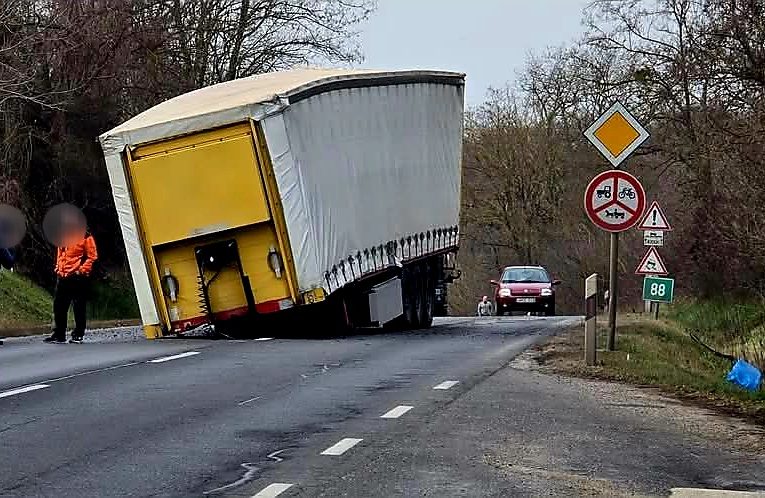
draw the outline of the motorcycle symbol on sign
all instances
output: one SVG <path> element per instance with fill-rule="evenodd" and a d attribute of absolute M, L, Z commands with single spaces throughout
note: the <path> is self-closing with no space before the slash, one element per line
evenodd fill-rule
<path fill-rule="evenodd" d="M 623 187 L 619 193 L 619 197 L 620 199 L 624 199 L 625 197 L 631 199 L 635 199 L 636 195 L 635 190 L 631 187 Z"/>

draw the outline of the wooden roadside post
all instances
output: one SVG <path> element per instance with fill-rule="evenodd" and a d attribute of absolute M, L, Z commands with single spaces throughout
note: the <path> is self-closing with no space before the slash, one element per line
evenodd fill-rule
<path fill-rule="evenodd" d="M 587 366 L 594 366 L 596 363 L 597 339 L 597 297 L 598 291 L 597 278 L 597 274 L 593 274 L 585 280 L 585 336 L 584 340 L 585 360 Z"/>

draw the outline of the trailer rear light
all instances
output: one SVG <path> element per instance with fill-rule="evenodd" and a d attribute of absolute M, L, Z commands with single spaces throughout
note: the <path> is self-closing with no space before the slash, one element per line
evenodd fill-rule
<path fill-rule="evenodd" d="M 282 264 L 282 260 L 280 255 L 273 245 L 269 248 L 268 259 L 268 264 L 272 271 L 274 272 L 277 279 L 281 279 L 282 274 L 283 270 Z"/>
<path fill-rule="evenodd" d="M 178 301 L 179 285 L 178 280 L 171 273 L 169 268 L 165 268 L 164 272 L 164 276 L 162 278 L 162 289 L 164 294 L 171 302 L 175 303 Z"/>

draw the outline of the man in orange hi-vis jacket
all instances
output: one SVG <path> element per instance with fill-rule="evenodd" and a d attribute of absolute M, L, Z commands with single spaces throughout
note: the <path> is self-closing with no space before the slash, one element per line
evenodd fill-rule
<path fill-rule="evenodd" d="M 70 343 L 81 343 L 83 339 L 86 325 L 86 304 L 89 280 L 93 265 L 98 256 L 95 242 L 92 236 L 86 233 L 78 233 L 76 229 L 67 236 L 61 238 L 57 252 L 55 271 L 58 278 L 54 299 L 54 319 L 55 325 L 52 335 L 45 339 L 45 342 L 57 343 L 61 344 L 66 342 L 67 319 L 69 307 L 73 306 L 75 322 L 75 327 L 71 335 Z"/>

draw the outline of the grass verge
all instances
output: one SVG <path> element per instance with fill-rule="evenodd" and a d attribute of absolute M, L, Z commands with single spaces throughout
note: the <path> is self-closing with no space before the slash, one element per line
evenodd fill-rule
<path fill-rule="evenodd" d="M 50 294 L 27 279 L 15 272 L 5 271 L 0 271 L 0 328 L 11 328 L 38 325 L 50 322 L 52 315 L 52 298 Z"/>
<path fill-rule="evenodd" d="M 45 290 L 18 273 L 0 270 L 0 337 L 8 337 L 46 333 L 50 330 L 53 313 L 52 296 Z M 124 325 L 135 325 L 139 324 L 137 303 L 130 281 L 110 279 L 94 282 L 88 306 L 88 326 L 92 328 L 107 328 Z M 73 326 L 73 317 L 70 309 L 69 323 Z"/>
<path fill-rule="evenodd" d="M 739 388 L 724 379 L 732 365 L 727 361 L 719 358 L 701 348 L 689 337 L 684 325 L 670 319 L 655 321 L 634 315 L 620 316 L 620 325 L 617 334 L 617 352 L 599 351 L 597 367 L 586 367 L 583 362 L 583 329 L 578 327 L 556 337 L 541 347 L 540 363 L 556 372 L 575 376 L 625 382 L 642 386 L 654 387 L 687 400 L 691 400 L 726 413 L 743 416 L 765 426 L 765 389 L 754 393 Z M 605 336 L 599 338 L 599 345 L 605 345 Z M 601 334 L 605 327 L 601 325 Z"/>

